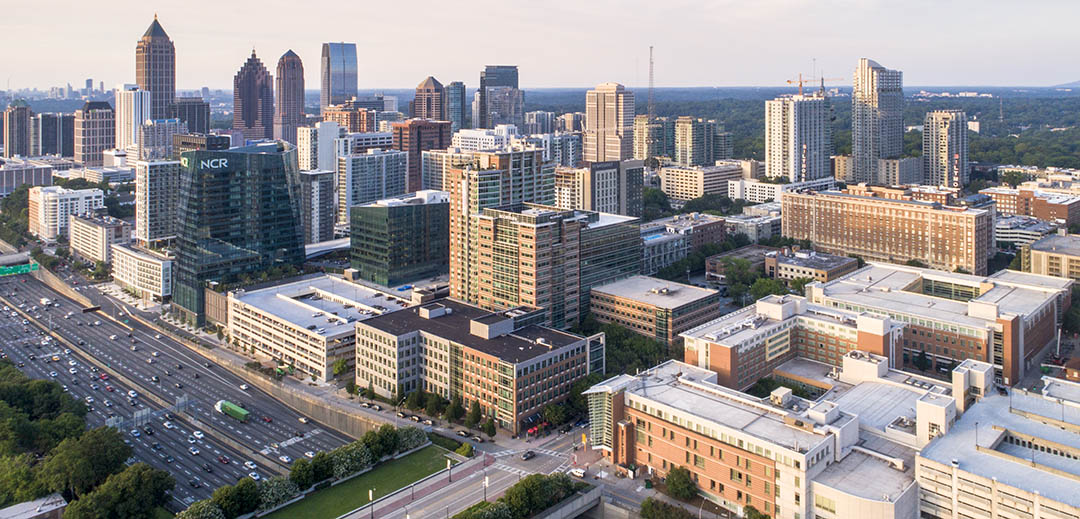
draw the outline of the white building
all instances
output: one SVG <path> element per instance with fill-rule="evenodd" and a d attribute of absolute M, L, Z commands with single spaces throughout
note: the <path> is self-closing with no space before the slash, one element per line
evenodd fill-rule
<path fill-rule="evenodd" d="M 656 232 L 656 230 L 643 227 L 641 235 L 642 243 L 642 274 L 651 275 L 668 266 L 685 258 L 690 253 L 690 235 L 666 232 L 667 231 Z"/>
<path fill-rule="evenodd" d="M 338 213 L 337 224 L 348 225 L 350 221 L 349 210 L 353 206 L 406 193 L 408 171 L 407 162 L 408 153 L 403 151 L 389 150 L 370 150 L 364 154 L 350 154 L 338 158 L 337 173 Z"/>
<path fill-rule="evenodd" d="M 456 147 L 452 147 L 445 150 L 428 150 L 422 152 L 421 172 L 423 189 L 427 190 L 448 191 L 444 181 L 451 167 L 459 167 L 472 162 L 473 154 Z"/>
<path fill-rule="evenodd" d="M 831 176 L 803 182 L 792 182 L 784 184 L 776 184 L 764 182 L 757 179 L 749 179 L 743 178 L 728 181 L 727 196 L 734 200 L 744 200 L 755 203 L 763 203 L 769 201 L 779 202 L 785 192 L 802 190 L 807 189 L 817 191 L 834 189 L 836 185 L 835 179 Z"/>
<path fill-rule="evenodd" d="M 54 169 L 52 165 L 36 163 L 21 159 L 5 159 L 0 168 L 0 198 L 8 195 L 21 185 L 26 184 L 33 186 L 51 186 Z"/>
<path fill-rule="evenodd" d="M 586 93 L 586 109 L 583 159 L 590 162 L 619 161 L 633 159 L 633 126 L 635 110 L 635 101 L 633 92 L 626 90 L 622 84 L 610 82 L 601 84 Z"/>
<path fill-rule="evenodd" d="M 926 113 L 923 134 L 923 184 L 961 188 L 968 184 L 969 177 L 967 121 L 966 113 L 960 110 L 937 110 Z"/>
<path fill-rule="evenodd" d="M 1014 215 L 999 217 L 996 221 L 994 239 L 997 244 L 1008 244 L 1017 247 L 1033 243 L 1045 236 L 1054 232 L 1058 226 L 1054 223 L 1041 220 L 1028 216 Z"/>
<path fill-rule="evenodd" d="M 544 133 L 513 137 L 510 144 L 538 148 L 544 151 L 543 158 L 544 162 L 554 162 L 557 166 L 576 167 L 581 164 L 583 155 L 582 146 L 582 137 L 580 133 Z"/>
<path fill-rule="evenodd" d="M 150 118 L 151 92 L 138 89 L 137 85 L 125 84 L 117 87 L 115 91 L 115 145 L 117 149 L 123 150 L 129 145 L 137 143 L 138 139 L 138 131 L 142 124 Z"/>
<path fill-rule="evenodd" d="M 878 183 L 882 185 L 891 186 L 907 185 L 920 183 L 924 176 L 922 159 L 915 157 L 904 157 L 906 158 L 878 159 L 877 166 Z"/>
<path fill-rule="evenodd" d="M 84 179 L 91 183 L 97 184 L 102 182 L 115 183 L 123 183 L 132 181 L 135 177 L 134 168 L 125 165 L 123 166 L 106 166 L 75 168 L 68 170 L 67 179 Z"/>
<path fill-rule="evenodd" d="M 501 149 L 510 143 L 510 138 L 516 135 L 516 129 L 511 125 L 501 125 L 495 129 L 461 129 L 452 136 L 451 147 L 465 151 L 481 151 Z"/>
<path fill-rule="evenodd" d="M 82 259 L 94 263 L 99 262 L 110 263 L 112 258 L 112 244 L 128 244 L 131 240 L 131 225 L 122 220 L 107 216 L 96 216 L 90 213 L 79 215 L 75 214 L 69 215 L 68 236 L 69 245 L 73 254 Z"/>
<path fill-rule="evenodd" d="M 780 236 L 782 231 L 782 217 L 778 215 L 760 216 L 734 215 L 725 217 L 725 229 L 728 236 L 741 233 L 747 236 L 751 242 L 755 242 L 775 236 Z"/>
<path fill-rule="evenodd" d="M 343 134 L 343 130 L 336 122 L 328 121 L 317 122 L 314 127 L 298 127 L 297 146 L 297 156 L 300 170 L 337 169 L 335 140 Z"/>
<path fill-rule="evenodd" d="M 135 204 L 136 208 L 135 221 L 135 240 L 143 246 L 153 246 L 161 242 L 171 240 L 176 234 L 176 230 L 180 161 L 158 160 L 153 161 L 141 160 L 135 162 Z"/>
<path fill-rule="evenodd" d="M 174 257 L 166 253 L 148 249 L 134 247 L 128 244 L 117 244 L 112 245 L 112 271 L 113 280 L 122 287 L 132 291 L 140 298 L 148 302 L 167 302 L 171 297 Z"/>
<path fill-rule="evenodd" d="M 830 159 L 831 149 L 831 111 L 824 94 L 786 96 L 766 101 L 765 142 L 766 176 L 770 178 L 782 178 L 792 182 L 815 180 L 832 176 Z"/>
<path fill-rule="evenodd" d="M 897 159 L 903 154 L 903 109 L 904 105 L 902 71 L 888 69 L 869 59 L 861 58 L 854 74 L 854 85 L 852 95 L 852 174 L 854 182 L 861 182 L 881 184 L 881 177 L 878 171 L 878 159 Z"/>
<path fill-rule="evenodd" d="M 743 171 L 741 166 L 737 163 L 725 162 L 714 166 L 665 166 L 660 169 L 661 190 L 671 199 L 685 202 L 709 194 L 728 196 L 728 181 L 742 178 Z"/>
<path fill-rule="evenodd" d="M 317 243 L 332 240 L 334 232 L 335 213 L 334 209 L 336 204 L 335 191 L 336 184 L 335 180 L 336 172 L 329 170 L 300 171 L 301 196 L 300 198 L 301 216 L 305 244 Z"/>
<path fill-rule="evenodd" d="M 124 149 L 127 153 L 128 160 L 158 160 L 170 158 L 173 153 L 173 135 L 187 134 L 188 128 L 186 123 L 177 118 L 148 120 L 138 127 L 136 141 L 127 145 Z"/>
<path fill-rule="evenodd" d="M 47 242 L 54 242 L 58 237 L 67 235 L 70 215 L 87 213 L 104 206 L 104 196 L 102 190 L 94 188 L 77 190 L 70 190 L 57 186 L 36 186 L 30 188 L 28 199 L 29 227 L 30 233 Z"/>
<path fill-rule="evenodd" d="M 334 141 L 336 152 L 338 157 L 350 154 L 362 154 L 372 149 L 392 149 L 393 143 L 393 134 L 389 131 L 380 131 L 378 132 L 362 132 L 346 133 Z"/>

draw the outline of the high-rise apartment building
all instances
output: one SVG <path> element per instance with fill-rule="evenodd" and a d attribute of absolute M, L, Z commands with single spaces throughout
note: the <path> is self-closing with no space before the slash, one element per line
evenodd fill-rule
<path fill-rule="evenodd" d="M 446 97 L 446 93 L 443 86 L 437 79 L 432 76 L 428 76 L 416 87 L 414 99 L 411 104 L 411 116 L 414 118 L 438 120 L 448 120 L 446 110 L 447 106 Z"/>
<path fill-rule="evenodd" d="M 67 237 L 68 232 L 69 216 L 75 214 L 85 214 L 104 206 L 104 196 L 102 190 L 94 188 L 71 190 L 58 186 L 35 186 L 30 188 L 28 196 L 28 229 L 30 233 L 47 242 L 54 242 L 60 237 Z"/>
<path fill-rule="evenodd" d="M 525 124 L 521 131 L 525 135 L 554 133 L 556 131 L 555 127 L 556 115 L 554 112 L 541 111 L 525 112 Z"/>
<path fill-rule="evenodd" d="M 323 43 L 321 58 L 321 76 L 320 107 L 340 104 L 357 96 L 357 56 L 355 43 Z"/>
<path fill-rule="evenodd" d="M 341 155 L 337 159 L 337 224 L 348 225 L 350 221 L 350 211 L 353 207 L 370 202 L 407 193 L 408 171 L 408 153 L 395 150 L 370 150 L 366 153 Z"/>
<path fill-rule="evenodd" d="M 519 128 L 524 126 L 524 92 L 516 88 L 500 86 L 486 88 L 486 104 L 488 112 L 489 127 L 492 128 L 501 125 L 512 125 Z"/>
<path fill-rule="evenodd" d="M 534 134 L 526 136 L 516 136 L 511 138 L 510 144 L 543 149 L 545 161 L 552 162 L 559 166 L 572 167 L 577 167 L 582 164 L 582 135 L 578 133 L 556 133 Z"/>
<path fill-rule="evenodd" d="M 139 90 L 151 92 L 150 111 L 149 118 L 160 119 L 173 117 L 172 106 L 175 100 L 175 86 L 176 82 L 175 65 L 175 49 L 173 43 L 163 29 L 156 17 L 137 43 L 135 59 L 136 80 Z"/>
<path fill-rule="evenodd" d="M 352 208 L 350 230 L 350 256 L 352 268 L 356 269 L 360 278 L 390 287 L 444 274 L 448 271 L 449 247 L 449 194 L 443 191 L 423 190 L 397 197 L 379 200 Z"/>
<path fill-rule="evenodd" d="M 497 150 L 507 146 L 515 135 L 514 128 L 508 125 L 502 125 L 495 129 L 466 129 L 453 133 L 450 146 L 465 151 Z"/>
<path fill-rule="evenodd" d="M 295 149 L 286 143 L 276 142 L 216 151 L 190 151 L 182 154 L 178 197 L 177 237 L 173 307 L 187 320 L 201 327 L 205 322 L 205 291 L 209 282 L 228 284 L 239 280 L 240 276 L 266 270 L 275 266 L 300 265 L 304 259 L 299 197 L 300 191 Z"/>
<path fill-rule="evenodd" d="M 923 184 L 961 188 L 967 185 L 969 177 L 967 122 L 966 113 L 960 110 L 936 110 L 926 113 L 923 129 Z"/>
<path fill-rule="evenodd" d="M 468 107 L 466 99 L 466 88 L 464 83 L 459 81 L 454 81 L 445 86 L 446 117 L 444 118 L 451 122 L 451 131 L 452 133 L 468 127 L 467 115 Z"/>
<path fill-rule="evenodd" d="M 449 173 L 452 168 L 459 168 L 472 162 L 473 152 L 451 147 L 444 150 L 427 150 L 422 153 L 422 162 L 421 167 L 422 183 L 424 190 L 450 191 L 446 183 L 450 178 Z"/>
<path fill-rule="evenodd" d="M 174 239 L 177 231 L 177 213 L 179 178 L 181 162 L 177 160 L 137 160 L 133 162 L 135 169 L 135 205 L 136 209 L 134 238 L 142 247 L 155 248 Z"/>
<path fill-rule="evenodd" d="M 130 144 L 124 149 L 128 160 L 154 160 L 165 159 L 173 156 L 173 142 L 174 136 L 188 134 L 187 125 L 177 118 L 168 119 L 148 120 L 138 127 L 136 134 L 136 141 Z"/>
<path fill-rule="evenodd" d="M 451 145 L 451 125 L 449 121 L 439 121 L 419 119 L 410 120 L 392 123 L 391 128 L 393 135 L 393 149 L 408 153 L 408 173 L 407 192 L 419 191 L 422 187 L 421 165 L 422 161 L 422 152 L 426 150 L 444 149 Z"/>
<path fill-rule="evenodd" d="M 852 95 L 852 138 L 853 174 L 855 182 L 881 183 L 878 167 L 880 159 L 897 159 L 903 154 L 903 84 L 901 71 L 887 69 L 874 61 L 866 58 L 861 58 L 854 73 L 854 85 Z"/>
<path fill-rule="evenodd" d="M 63 157 L 72 157 L 74 153 L 74 114 L 52 113 L 41 113 L 33 115 L 30 122 L 31 128 L 30 156 L 57 155 Z"/>
<path fill-rule="evenodd" d="M 674 124 L 674 161 L 682 166 L 713 165 L 718 160 L 730 158 L 731 151 L 730 136 L 717 121 L 683 116 L 677 119 Z"/>
<path fill-rule="evenodd" d="M 115 115 L 116 119 L 114 143 L 117 149 L 124 150 L 127 146 L 137 143 L 139 136 L 139 130 L 144 123 L 152 118 L 150 116 L 152 100 L 152 94 L 148 91 L 142 90 L 134 85 L 122 85 L 115 90 Z"/>
<path fill-rule="evenodd" d="M 657 157 L 666 157 L 673 160 L 675 156 L 675 121 L 665 117 L 656 117 L 650 121 L 649 115 L 637 115 L 634 119 L 634 135 L 633 139 L 634 151 L 633 158 L 637 160 L 644 160 Z"/>
<path fill-rule="evenodd" d="M 618 83 L 603 83 L 586 93 L 586 108 L 584 142 L 583 160 L 587 162 L 620 161 L 630 159 L 633 155 L 634 94 Z"/>
<path fill-rule="evenodd" d="M 517 92 L 519 87 L 518 78 L 518 70 L 516 65 L 489 65 L 481 72 L 479 88 L 477 92 L 477 107 L 472 126 L 476 128 L 492 128 L 496 123 L 492 120 L 489 94 L 489 89 L 495 87 L 505 87 Z M 505 92 L 504 97 L 515 97 L 513 92 Z"/>
<path fill-rule="evenodd" d="M 115 141 L 116 125 L 114 111 L 110 103 L 99 101 L 88 101 L 80 109 L 75 112 L 74 153 L 74 159 L 85 167 L 101 166 L 104 162 L 102 153 L 106 150 L 115 148 Z"/>
<path fill-rule="evenodd" d="M 778 97 L 765 103 L 765 147 L 766 177 L 773 179 L 784 179 L 790 182 L 803 182 L 832 176 L 831 161 L 831 111 L 823 94 Z"/>
<path fill-rule="evenodd" d="M 393 144 L 393 134 L 388 131 L 383 132 L 371 132 L 347 133 L 338 138 L 333 142 L 338 156 L 350 154 L 360 154 L 367 153 L 368 150 L 387 150 L 392 148 Z"/>
<path fill-rule="evenodd" d="M 300 127 L 297 131 L 297 140 L 298 164 L 300 170 L 337 170 L 337 156 L 335 142 L 343 133 L 342 129 L 336 122 L 330 121 L 317 122 L 313 127 Z"/>
<path fill-rule="evenodd" d="M 30 155 L 31 147 L 31 125 L 32 111 L 27 103 L 23 102 L 18 104 L 12 104 L 3 113 L 3 130 L 4 158 L 10 158 L 17 155 L 25 157 Z"/>
<path fill-rule="evenodd" d="M 188 131 L 192 133 L 203 134 L 209 133 L 210 127 L 210 108 L 209 103 L 200 97 L 178 97 L 175 102 L 174 107 L 175 117 L 187 125 Z"/>
<path fill-rule="evenodd" d="M 69 215 L 68 233 L 67 238 L 72 253 L 78 258 L 91 263 L 102 262 L 109 264 L 112 259 L 112 244 L 129 244 L 131 240 L 131 225 L 123 220 L 105 215 L 98 215 L 91 213 Z"/>
<path fill-rule="evenodd" d="M 948 206 L 935 202 L 916 201 L 912 198 L 910 190 L 870 187 L 862 184 L 840 191 L 785 193 L 782 200 L 782 232 L 784 236 L 799 240 L 811 240 L 816 250 L 837 255 L 857 255 L 867 260 L 901 263 L 914 260 L 938 269 L 954 271 L 959 269 L 977 275 L 986 275 L 988 252 L 993 249 L 994 216 L 990 210 Z"/>
<path fill-rule="evenodd" d="M 343 104 L 323 107 L 322 114 L 323 122 L 335 122 L 347 132 L 372 132 L 376 131 L 376 125 L 377 113 L 374 109 L 364 108 L 348 102 Z"/>
<path fill-rule="evenodd" d="M 274 98 L 273 79 L 253 49 L 252 54 L 234 77 L 233 129 L 242 131 L 246 140 L 273 139 Z"/>
<path fill-rule="evenodd" d="M 335 216 L 335 183 L 336 172 L 332 170 L 319 170 L 305 171 L 301 170 L 299 174 L 300 180 L 300 212 L 302 221 L 304 244 L 317 243 L 333 239 Z"/>
<path fill-rule="evenodd" d="M 639 160 L 591 162 L 580 168 L 557 167 L 555 171 L 555 207 L 566 210 L 582 210 L 616 214 L 641 218 L 643 207 L 643 183 L 644 163 Z"/>
<path fill-rule="evenodd" d="M 671 199 L 684 202 L 709 194 L 728 195 L 728 181 L 742 179 L 743 169 L 739 163 L 731 162 L 724 162 L 714 166 L 666 166 L 659 169 L 660 189 Z"/>
<path fill-rule="evenodd" d="M 297 141 L 297 128 L 305 123 L 306 119 L 304 111 L 304 70 L 301 58 L 290 49 L 279 60 L 277 65 L 276 96 L 275 100 L 273 137 L 295 145 Z"/>
<path fill-rule="evenodd" d="M 584 130 L 584 126 L 585 112 L 571 112 L 563 114 L 558 117 L 557 130 L 564 132 L 580 132 Z"/>

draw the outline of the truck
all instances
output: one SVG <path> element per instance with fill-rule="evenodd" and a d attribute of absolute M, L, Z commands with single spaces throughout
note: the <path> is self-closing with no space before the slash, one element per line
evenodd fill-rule
<path fill-rule="evenodd" d="M 39 302 L 42 306 L 49 306 L 51 305 L 51 301 L 47 298 L 41 298 Z"/>
<path fill-rule="evenodd" d="M 214 406 L 215 410 L 221 413 L 229 416 L 242 422 L 247 422 L 250 412 L 241 407 L 225 400 L 220 400 Z"/>

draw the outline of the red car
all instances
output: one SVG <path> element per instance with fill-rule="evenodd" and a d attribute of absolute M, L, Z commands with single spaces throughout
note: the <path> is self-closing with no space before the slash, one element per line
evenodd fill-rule
<path fill-rule="evenodd" d="M 229 464 L 230 462 L 229 458 L 223 455 L 222 455 L 218 457 L 218 461 L 223 464 Z"/>
<path fill-rule="evenodd" d="M 110 392 L 113 392 L 114 390 L 114 388 L 110 385 L 106 385 L 105 389 Z"/>
<path fill-rule="evenodd" d="M 263 421 L 267 423 L 271 423 L 273 421 L 271 417 L 267 416 L 263 416 L 262 419 Z"/>
<path fill-rule="evenodd" d="M 102 380 L 108 380 L 109 378 L 108 374 L 107 374 L 103 372 L 101 374 L 100 372 L 99 378 Z"/>

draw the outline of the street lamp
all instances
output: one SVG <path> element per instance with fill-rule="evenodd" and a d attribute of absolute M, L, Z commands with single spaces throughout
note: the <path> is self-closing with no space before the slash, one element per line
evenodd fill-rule
<path fill-rule="evenodd" d="M 452 465 L 451 461 L 448 457 L 447 460 L 447 467 L 449 479 L 450 482 L 452 482 Z"/>
<path fill-rule="evenodd" d="M 487 499 L 487 491 L 489 484 L 489 478 L 487 474 L 486 473 L 486 468 L 484 471 L 484 480 L 483 484 L 484 492 L 484 500 L 486 503 Z"/>
<path fill-rule="evenodd" d="M 371 489 L 369 489 L 369 499 L 370 513 L 370 517 L 373 519 L 374 508 L 373 497 L 373 493 L 375 489 L 374 487 Z"/>

